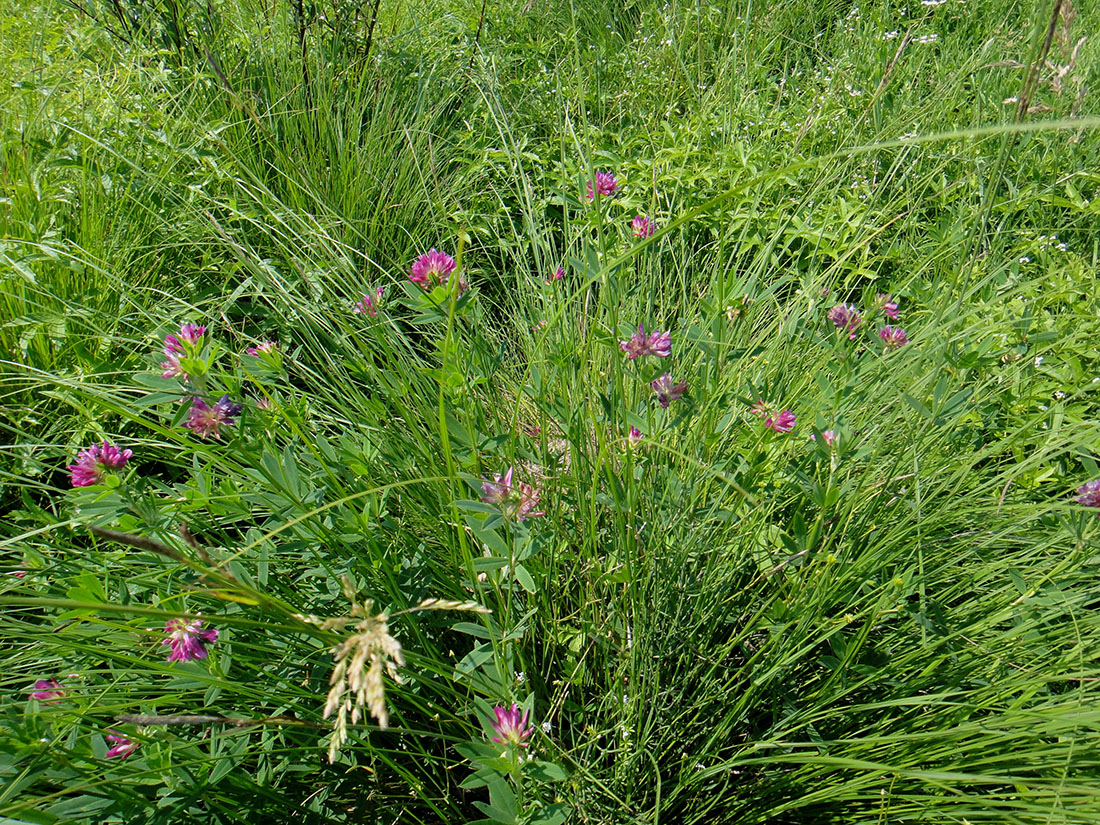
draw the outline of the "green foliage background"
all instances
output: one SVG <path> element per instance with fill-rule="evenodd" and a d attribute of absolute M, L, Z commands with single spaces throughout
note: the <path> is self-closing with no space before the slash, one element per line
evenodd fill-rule
<path fill-rule="evenodd" d="M 1 601 L 0 816 L 15 822 L 465 822 L 481 818 L 462 743 L 482 740 L 488 705 L 534 701 L 533 749 L 569 775 L 538 787 L 512 821 L 600 823 L 1099 822 L 1097 518 L 1071 495 L 1097 472 L 1098 170 L 1099 8 L 1063 2 L 1046 50 L 1052 2 L 592 2 L 473 3 L 99 2 L 78 6 L 0 0 L 0 182 L 0 549 L 5 565 Z M 431 611 L 396 615 L 389 628 L 405 647 L 404 685 L 387 684 L 391 728 L 359 724 L 335 764 L 324 758 L 331 637 L 303 626 L 295 614 L 346 615 L 341 576 L 391 615 L 431 598 L 481 602 L 490 617 Z M 221 443 L 192 437 L 158 368 L 161 339 L 183 322 L 205 322 L 224 353 L 211 376 L 238 399 L 270 397 Z M 460 315 L 420 323 L 397 302 L 411 261 L 430 246 L 456 253 L 478 296 Z M 837 336 L 823 316 L 835 301 L 871 308 L 878 292 L 897 296 L 911 343 L 896 352 Z M 663 413 L 650 401 L 651 366 L 625 363 L 616 343 L 639 324 L 673 331 L 672 373 L 689 381 L 688 399 Z M 503 525 L 476 502 L 480 479 L 510 467 L 542 484 L 544 517 Z M 134 473 L 120 486 L 71 491 L 65 467 L 82 447 L 106 437 L 135 450 Z M 204 614 L 223 634 L 203 663 L 165 664 L 159 626 L 181 612 Z M 104 733 L 123 715 L 197 713 L 261 723 L 126 728 L 142 745 L 128 760 L 104 761 Z M 187 555 L 185 565 L 90 535 L 89 524 L 145 536 Z M 796 411 L 796 433 L 772 437 L 748 411 L 759 396 Z M 582 195 L 594 171 L 616 171 L 624 195 L 595 209 Z M 229 356 L 266 337 L 281 342 L 282 369 Z M 391 309 L 374 321 L 350 312 L 353 301 L 383 283 Z M 64 702 L 28 702 L 34 680 L 56 676 L 67 684 Z M 663 228 L 645 245 L 630 238 L 630 218 L 649 213 Z M 1014 120 L 1031 64 L 1039 66 L 1029 114 Z M 178 535 L 185 521 L 212 559 L 197 558 Z M 624 440 L 631 424 L 647 435 L 634 451 Z M 825 428 L 842 434 L 835 452 L 822 443 Z"/>

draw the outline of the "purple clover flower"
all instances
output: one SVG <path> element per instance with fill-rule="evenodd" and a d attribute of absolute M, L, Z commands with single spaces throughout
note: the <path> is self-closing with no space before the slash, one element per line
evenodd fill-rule
<path fill-rule="evenodd" d="M 617 193 L 618 189 L 618 183 L 613 173 L 595 172 L 595 193 L 591 179 L 587 184 L 586 195 L 586 199 L 592 200 L 597 192 L 601 197 L 610 197 Z"/>
<path fill-rule="evenodd" d="M 828 319 L 833 323 L 836 328 L 849 332 L 849 339 L 855 339 L 857 334 L 856 331 L 862 322 L 863 319 L 858 310 L 853 306 L 845 304 L 838 304 L 831 308 L 828 313 Z"/>
<path fill-rule="evenodd" d="M 218 630 L 211 628 L 203 629 L 203 620 L 170 619 L 166 624 L 164 631 L 168 637 L 160 643 L 171 646 L 171 651 L 167 662 L 184 662 L 202 660 L 208 655 L 206 645 L 216 643 L 218 636 Z"/>
<path fill-rule="evenodd" d="M 898 320 L 899 316 L 898 308 L 898 304 L 894 302 L 892 296 L 885 294 L 878 294 L 876 297 L 878 308 L 885 316 L 891 320 Z"/>
<path fill-rule="evenodd" d="M 532 485 L 521 482 L 513 482 L 514 467 L 509 467 L 505 475 L 495 474 L 492 481 L 484 480 L 482 486 L 482 501 L 499 507 L 503 515 L 522 521 L 529 517 L 536 517 L 546 515 L 543 511 L 534 511 L 539 503 L 540 491 Z"/>
<path fill-rule="evenodd" d="M 67 467 L 71 474 L 71 483 L 73 487 L 83 487 L 95 485 L 101 481 L 104 471 L 122 469 L 133 455 L 131 449 L 119 450 L 114 444 L 104 441 L 100 444 L 90 446 L 81 451 L 78 455 L 76 463 Z"/>
<path fill-rule="evenodd" d="M 500 706 L 494 706 L 494 713 L 497 720 L 491 724 L 498 735 L 491 738 L 491 741 L 507 745 L 515 745 L 521 747 L 529 746 L 527 741 L 534 728 L 528 725 L 529 711 L 524 709 L 521 716 L 519 706 L 513 703 L 510 709 Z"/>
<path fill-rule="evenodd" d="M 909 342 L 905 330 L 899 327 L 888 325 L 879 331 L 878 335 L 888 349 L 897 349 Z"/>
<path fill-rule="evenodd" d="M 1096 479 L 1085 483 L 1077 488 L 1077 502 L 1084 506 L 1100 509 L 1100 479 Z"/>
<path fill-rule="evenodd" d="M 792 431 L 796 422 L 796 415 L 788 408 L 777 413 L 772 404 L 760 399 L 753 406 L 752 413 L 762 418 L 765 426 L 777 433 L 788 433 Z"/>
<path fill-rule="evenodd" d="M 220 427 L 234 425 L 243 405 L 231 402 L 228 395 L 223 395 L 221 399 L 212 406 L 200 397 L 194 397 L 187 421 L 182 424 L 204 440 L 210 436 L 220 440 Z"/>
<path fill-rule="evenodd" d="M 420 255 L 412 265 L 409 278 L 428 292 L 437 285 L 446 285 L 456 266 L 455 260 L 450 256 L 433 248 L 427 253 Z M 468 285 L 464 277 L 460 275 L 458 287 L 460 296 L 467 290 Z"/>
<path fill-rule="evenodd" d="M 640 430 L 631 425 L 627 439 L 628 443 L 628 446 L 633 447 L 637 446 L 643 439 L 644 435 Z"/>
<path fill-rule="evenodd" d="M 52 703 L 57 701 L 64 696 L 64 692 L 61 688 L 60 684 L 57 679 L 52 678 L 50 679 L 41 679 L 36 681 L 34 687 L 36 689 L 29 694 L 30 698 L 42 702 Z"/>
<path fill-rule="evenodd" d="M 647 335 L 642 324 L 639 324 L 638 332 L 633 335 L 629 340 L 619 342 L 620 349 L 626 355 L 628 360 L 633 360 L 641 356 L 650 355 L 661 357 L 668 357 L 671 353 L 671 346 L 670 331 L 660 332 L 656 330 Z"/>
<path fill-rule="evenodd" d="M 105 754 L 105 758 L 126 758 L 138 748 L 140 744 L 112 730 L 106 734 L 105 738 L 114 744 Z"/>
<path fill-rule="evenodd" d="M 384 291 L 384 286 L 379 286 L 375 291 L 373 296 L 369 293 L 364 293 L 360 301 L 356 302 L 353 306 L 353 313 L 368 315 L 372 317 L 377 317 L 382 300 Z"/>
<path fill-rule="evenodd" d="M 687 381 L 682 381 L 678 383 L 674 383 L 670 373 L 666 373 L 651 382 L 651 387 L 657 395 L 660 406 L 667 409 L 672 401 L 679 400 L 687 390 Z"/>
<path fill-rule="evenodd" d="M 553 282 L 562 280 L 564 278 L 565 272 L 564 268 L 558 267 L 554 273 L 547 279 L 547 284 L 552 284 Z"/>
<path fill-rule="evenodd" d="M 253 347 L 249 347 L 247 350 L 247 354 L 251 356 L 260 356 L 264 354 L 271 354 L 276 352 L 278 345 L 276 341 L 266 340 Z"/>
<path fill-rule="evenodd" d="M 632 221 L 632 231 L 635 238 L 644 239 L 651 237 L 656 232 L 656 224 L 644 215 L 636 215 Z"/>

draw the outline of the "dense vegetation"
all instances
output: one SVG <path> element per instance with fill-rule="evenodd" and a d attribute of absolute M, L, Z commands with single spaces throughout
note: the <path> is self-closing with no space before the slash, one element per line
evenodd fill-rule
<path fill-rule="evenodd" d="M 1100 822 L 1100 522 L 1100 381 L 1100 168 L 1100 6 L 1062 0 L 804 0 L 710 4 L 637 0 L 505 3 L 194 0 L 0 0 L 0 434 L 1 817 L 5 822 L 1000 823 Z"/>

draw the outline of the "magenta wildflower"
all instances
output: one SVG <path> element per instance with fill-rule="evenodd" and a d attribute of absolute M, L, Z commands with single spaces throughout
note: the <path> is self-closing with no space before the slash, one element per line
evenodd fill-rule
<path fill-rule="evenodd" d="M 249 347 L 247 350 L 247 354 L 253 356 L 259 356 L 263 354 L 271 354 L 276 352 L 278 344 L 274 341 L 266 340 L 253 347 Z"/>
<path fill-rule="evenodd" d="M 628 445 L 632 447 L 636 446 L 643 440 L 644 434 L 634 426 L 631 425 L 628 436 Z"/>
<path fill-rule="evenodd" d="M 564 268 L 560 267 L 547 279 L 547 283 L 550 284 L 556 281 L 559 281 L 563 279 L 565 274 Z"/>
<path fill-rule="evenodd" d="M 179 378 L 184 381 L 188 381 L 189 377 L 180 363 L 180 356 L 188 355 L 188 347 L 192 350 L 196 349 L 201 342 L 206 330 L 205 326 L 190 324 L 182 324 L 179 331 L 178 335 L 170 334 L 165 337 L 163 349 L 166 359 L 161 364 L 163 378 Z M 189 346 L 184 347 L 184 341 Z"/>
<path fill-rule="evenodd" d="M 1086 483 L 1077 488 L 1077 502 L 1084 506 L 1100 509 L 1100 478 Z"/>
<path fill-rule="evenodd" d="M 30 698 L 42 702 L 55 702 L 64 696 L 64 692 L 61 688 L 60 683 L 55 679 L 52 678 L 47 680 L 44 679 L 35 681 L 35 690 L 29 694 Z"/>
<path fill-rule="evenodd" d="M 656 330 L 647 335 L 642 324 L 639 324 L 638 332 L 633 335 L 629 340 L 619 342 L 621 351 L 626 355 L 628 360 L 633 360 L 639 356 L 652 355 L 659 357 L 668 357 L 671 353 L 670 331 L 660 332 Z"/>
<path fill-rule="evenodd" d="M 206 645 L 216 643 L 218 636 L 218 631 L 212 628 L 204 629 L 202 619 L 171 619 L 166 623 L 164 632 L 169 636 L 160 643 L 171 646 L 171 653 L 168 658 L 169 662 L 179 661 L 184 662 L 200 660 L 207 657 Z"/>
<path fill-rule="evenodd" d="M 632 221 L 632 230 L 635 238 L 643 239 L 651 237 L 656 232 L 656 225 L 646 215 L 636 215 Z"/>
<path fill-rule="evenodd" d="M 595 192 L 604 197 L 613 196 L 618 190 L 618 182 L 612 173 L 596 172 L 595 177 Z M 590 179 L 587 184 L 586 199 L 592 200 L 595 196 L 593 187 L 593 183 Z"/>
<path fill-rule="evenodd" d="M 505 516 L 522 521 L 529 517 L 538 517 L 546 514 L 535 510 L 539 503 L 540 491 L 532 485 L 521 482 L 513 482 L 514 467 L 509 467 L 505 475 L 495 474 L 492 481 L 484 480 L 482 486 L 482 501 L 497 506 Z"/>
<path fill-rule="evenodd" d="M 682 381 L 678 383 L 674 383 L 670 374 L 666 373 L 651 382 L 651 387 L 658 397 L 658 402 L 662 408 L 668 408 L 669 404 L 673 401 L 679 400 L 686 391 L 687 387 L 686 381 Z"/>
<path fill-rule="evenodd" d="M 753 407 L 752 413 L 762 418 L 766 427 L 778 433 L 788 433 L 792 431 L 796 421 L 796 417 L 792 410 L 787 409 L 776 413 L 772 405 L 760 398 Z"/>
<path fill-rule="evenodd" d="M 878 335 L 886 345 L 888 349 L 897 349 L 909 342 L 905 330 L 899 327 L 888 325 L 879 331 Z"/>
<path fill-rule="evenodd" d="M 111 729 L 104 738 L 115 744 L 105 753 L 105 758 L 125 758 L 135 751 L 139 747 L 139 743 L 133 741 Z"/>
<path fill-rule="evenodd" d="M 182 324 L 179 333 L 179 337 L 193 346 L 197 346 L 201 341 L 206 331 L 206 327 L 201 325 L 187 324 Z"/>
<path fill-rule="evenodd" d="M 16 570 L 11 573 L 14 577 L 21 579 L 25 578 L 27 575 L 27 570 Z"/>
<path fill-rule="evenodd" d="M 528 747 L 527 739 L 533 731 L 532 727 L 528 725 L 529 711 L 524 709 L 521 716 L 519 706 L 513 703 L 510 709 L 500 706 L 494 706 L 494 713 L 497 720 L 491 725 L 498 735 L 491 738 L 491 741 L 507 745 L 515 745 L 521 747 Z"/>
<path fill-rule="evenodd" d="M 899 316 L 898 308 L 898 304 L 892 300 L 892 296 L 885 294 L 878 294 L 876 297 L 878 308 L 886 317 L 892 320 L 898 320 Z"/>
<path fill-rule="evenodd" d="M 104 440 L 101 444 L 90 446 L 81 451 L 78 455 L 76 463 L 67 467 L 71 474 L 71 483 L 73 487 L 82 487 L 91 486 L 99 483 L 105 470 L 114 470 L 123 468 L 132 456 L 132 451 L 128 449 L 120 450 L 112 444 Z"/>
<path fill-rule="evenodd" d="M 822 434 L 824 441 L 828 447 L 832 448 L 838 443 L 838 435 L 832 430 L 825 430 Z M 816 435 L 811 433 L 810 439 L 816 441 Z"/>
<path fill-rule="evenodd" d="M 383 296 L 384 286 L 379 286 L 375 291 L 373 296 L 368 293 L 364 293 L 360 301 L 353 304 L 353 311 L 358 314 L 365 314 L 373 317 L 377 317 Z"/>
<path fill-rule="evenodd" d="M 449 277 L 456 267 L 455 260 L 450 256 L 433 248 L 427 253 L 420 255 L 412 265 L 409 278 L 426 290 L 431 290 L 437 285 L 448 283 Z M 468 287 L 464 278 L 460 275 L 459 286 L 459 294 L 464 293 Z"/>
<path fill-rule="evenodd" d="M 828 315 L 828 319 L 833 322 L 835 327 L 849 332 L 849 338 L 853 340 L 856 336 L 856 331 L 863 320 L 857 309 L 853 306 L 845 304 L 838 304 L 829 310 Z"/>
<path fill-rule="evenodd" d="M 183 423 L 184 427 L 191 429 L 195 434 L 204 439 L 212 435 L 216 439 L 220 439 L 220 427 L 234 425 L 243 405 L 231 402 L 228 395 L 223 395 L 221 399 L 212 406 L 200 397 L 194 397 L 188 419 Z"/>

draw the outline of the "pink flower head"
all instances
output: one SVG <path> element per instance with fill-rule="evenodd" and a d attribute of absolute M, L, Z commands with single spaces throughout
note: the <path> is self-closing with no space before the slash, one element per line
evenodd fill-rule
<path fill-rule="evenodd" d="M 796 417 L 792 410 L 787 409 L 777 413 L 771 404 L 761 399 L 753 405 L 752 413 L 764 419 L 764 426 L 778 433 L 788 433 L 792 431 L 796 422 Z"/>
<path fill-rule="evenodd" d="M 200 344 L 206 330 L 205 326 L 190 324 L 182 324 L 179 333 L 179 338 L 188 343 L 194 347 Z"/>
<path fill-rule="evenodd" d="M 36 680 L 34 687 L 36 689 L 29 694 L 30 698 L 42 702 L 55 702 L 64 696 L 64 692 L 61 688 L 60 683 L 55 679 L 52 678 L 47 680 Z"/>
<path fill-rule="evenodd" d="M 503 515 L 522 521 L 529 517 L 544 516 L 544 512 L 535 510 L 539 503 L 540 491 L 532 485 L 521 482 L 513 482 L 514 467 L 509 467 L 505 475 L 495 474 L 492 481 L 484 480 L 482 486 L 482 501 L 499 507 Z"/>
<path fill-rule="evenodd" d="M 852 339 L 856 338 L 856 331 L 863 320 L 857 309 L 853 306 L 845 304 L 838 304 L 829 310 L 828 315 L 828 319 L 833 322 L 835 327 L 849 332 L 849 338 Z"/>
<path fill-rule="evenodd" d="M 560 267 L 547 279 L 547 283 L 549 284 L 563 279 L 565 274 L 564 268 Z"/>
<path fill-rule="evenodd" d="M 686 391 L 687 387 L 686 381 L 682 381 L 678 383 L 674 383 L 670 374 L 665 373 L 650 383 L 653 390 L 657 395 L 659 404 L 663 408 L 668 408 L 669 404 L 673 401 L 679 400 Z"/>
<path fill-rule="evenodd" d="M 876 300 L 879 310 L 888 318 L 892 320 L 898 320 L 899 316 L 897 303 L 893 301 L 892 296 L 884 294 L 877 294 Z"/>
<path fill-rule="evenodd" d="M 1086 483 L 1077 488 L 1077 502 L 1084 506 L 1100 509 L 1100 478 Z"/>
<path fill-rule="evenodd" d="M 519 706 L 513 703 L 510 709 L 500 706 L 494 706 L 494 713 L 497 720 L 491 725 L 498 735 L 491 738 L 491 741 L 507 745 L 515 745 L 521 747 L 528 747 L 527 740 L 534 728 L 528 726 L 529 710 L 524 710 L 521 715 Z"/>
<path fill-rule="evenodd" d="M 105 470 L 123 469 L 132 455 L 132 451 L 128 449 L 120 450 L 115 446 L 104 440 L 101 444 L 90 446 L 81 451 L 78 455 L 76 463 L 67 467 L 71 474 L 71 483 L 73 487 L 82 487 L 91 486 L 99 483 Z"/>
<path fill-rule="evenodd" d="M 256 405 L 259 410 L 269 411 L 273 409 L 273 403 L 270 398 L 265 396 L 257 401 Z"/>
<path fill-rule="evenodd" d="M 11 573 L 14 577 L 21 579 L 25 578 L 27 574 L 27 570 L 16 570 Z"/>
<path fill-rule="evenodd" d="M 647 336 L 643 324 L 639 324 L 638 332 L 633 335 L 629 340 L 619 342 L 621 351 L 626 355 L 628 360 L 633 360 L 639 356 L 652 355 L 659 357 L 668 357 L 671 353 L 670 331 L 660 332 L 655 330 Z"/>
<path fill-rule="evenodd" d="M 905 330 L 899 327 L 888 325 L 880 330 L 878 334 L 888 349 L 897 349 L 909 342 Z"/>
<path fill-rule="evenodd" d="M 183 423 L 184 427 L 191 429 L 195 434 L 204 439 L 212 435 L 216 439 L 220 439 L 220 427 L 234 425 L 243 405 L 231 402 L 228 395 L 224 396 L 212 406 L 200 397 L 194 397 L 188 419 Z"/>
<path fill-rule="evenodd" d="M 410 279 L 426 290 L 432 290 L 436 285 L 448 283 L 449 276 L 454 271 L 456 264 L 454 259 L 450 256 L 433 248 L 427 253 L 422 254 L 415 260 L 411 268 Z M 459 290 L 460 294 L 465 291 L 465 282 L 460 279 Z"/>
<path fill-rule="evenodd" d="M 646 215 L 636 215 L 632 221 L 632 230 L 635 238 L 643 239 L 651 237 L 656 232 L 656 225 Z"/>
<path fill-rule="evenodd" d="M 204 629 L 202 619 L 170 619 L 166 624 L 164 631 L 168 637 L 160 643 L 171 646 L 171 652 L 168 658 L 169 662 L 178 661 L 183 662 L 200 660 L 207 657 L 206 645 L 216 643 L 218 636 L 218 630 L 210 628 Z"/>
<path fill-rule="evenodd" d="M 617 193 L 618 189 L 618 182 L 612 173 L 596 172 L 595 177 L 595 193 L 591 179 L 587 184 L 586 199 L 592 200 L 597 192 L 601 197 L 610 197 Z"/>
<path fill-rule="evenodd" d="M 639 444 L 643 440 L 644 434 L 634 426 L 631 425 L 628 436 L 628 446 L 633 447 Z"/>
<path fill-rule="evenodd" d="M 115 731 L 111 730 L 106 734 L 105 738 L 114 744 L 105 754 L 105 758 L 125 758 L 135 751 L 139 747 L 139 743 L 133 741 Z"/>
<path fill-rule="evenodd" d="M 253 347 L 249 347 L 247 350 L 247 354 L 253 356 L 260 356 L 264 354 L 271 354 L 277 352 L 278 343 L 274 341 L 266 340 Z"/>
<path fill-rule="evenodd" d="M 360 301 L 353 305 L 353 311 L 358 314 L 365 314 L 373 317 L 377 317 L 380 305 L 383 297 L 384 287 L 380 285 L 375 291 L 373 296 L 368 293 L 364 293 Z"/>
<path fill-rule="evenodd" d="M 832 448 L 838 443 L 838 435 L 832 430 L 825 430 L 822 434 L 824 441 L 828 447 Z M 816 441 L 816 435 L 811 433 L 810 439 Z"/>

